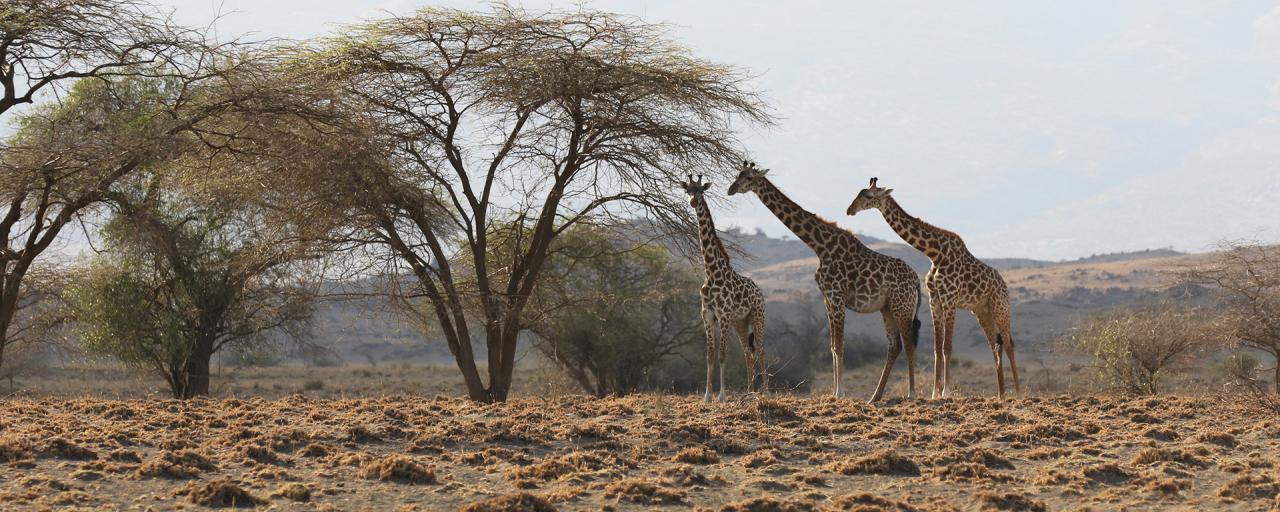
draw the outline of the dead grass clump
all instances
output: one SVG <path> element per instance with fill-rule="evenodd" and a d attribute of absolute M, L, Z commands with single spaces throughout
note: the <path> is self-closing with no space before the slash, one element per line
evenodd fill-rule
<path fill-rule="evenodd" d="M 90 460 L 97 459 L 97 452 L 60 437 L 55 437 L 46 441 L 42 451 L 55 457 L 59 458 L 77 460 Z"/>
<path fill-rule="evenodd" d="M 912 460 L 898 454 L 890 449 L 878 451 L 858 458 L 849 458 L 836 462 L 830 468 L 844 475 L 867 474 L 897 475 L 920 476 L 919 466 Z"/>
<path fill-rule="evenodd" d="M 1165 478 L 1161 479 L 1155 479 L 1149 482 L 1145 485 L 1145 489 L 1161 495 L 1175 495 L 1184 490 L 1190 488 L 1191 485 L 1189 481 L 1172 478 Z"/>
<path fill-rule="evenodd" d="M 0 438 L 0 458 L 3 458 L 6 462 L 13 463 L 29 460 L 33 458 L 33 443 L 27 439 L 12 435 L 7 435 Z"/>
<path fill-rule="evenodd" d="M 817 510 L 816 505 L 811 501 L 803 501 L 781 500 L 765 497 L 758 497 L 739 502 L 728 504 L 720 508 L 718 512 L 811 512 Z"/>
<path fill-rule="evenodd" d="M 952 450 L 934 458 L 931 463 L 937 465 L 945 465 L 960 462 L 976 463 L 991 469 L 1000 469 L 1013 470 L 1015 467 L 1012 462 L 1008 459 L 991 450 L 979 448 L 964 451 Z"/>
<path fill-rule="evenodd" d="M 1114 463 L 1106 463 L 1104 464 L 1098 464 L 1086 467 L 1082 471 L 1083 476 L 1089 480 L 1099 483 L 1110 485 L 1120 484 L 1128 481 L 1132 477 L 1129 473 Z"/>
<path fill-rule="evenodd" d="M 152 477 L 180 478 L 178 479 L 194 478 L 205 472 L 212 472 L 217 470 L 216 465 L 208 457 L 193 451 L 174 452 L 166 451 L 159 457 L 145 462 L 137 469 L 136 474 L 137 478 Z"/>
<path fill-rule="evenodd" d="M 978 495 L 977 501 L 980 508 L 986 510 L 1009 510 L 1033 512 L 1045 512 L 1047 509 L 1044 503 L 1019 494 L 1011 493 L 999 493 L 983 492 Z"/>
<path fill-rule="evenodd" d="M 1219 497 L 1247 500 L 1252 499 L 1271 499 L 1280 494 L 1280 483 L 1270 475 L 1247 474 L 1243 475 L 1220 487 L 1217 493 Z"/>
<path fill-rule="evenodd" d="M 373 459 L 363 464 L 358 473 L 361 478 L 385 481 L 394 481 L 419 484 L 433 484 L 437 482 L 434 469 L 423 465 L 399 454 L 392 454 L 379 459 Z"/>
<path fill-rule="evenodd" d="M 600 471 L 607 468 L 631 465 L 627 462 L 622 460 L 616 455 L 609 452 L 597 451 L 593 452 L 575 452 L 558 456 L 548 456 L 541 462 L 529 466 L 513 468 L 507 472 L 508 479 L 515 481 L 530 479 L 549 481 L 571 473 Z"/>
<path fill-rule="evenodd" d="M 865 512 L 895 511 L 902 512 L 916 512 L 920 509 L 906 503 L 892 500 L 868 493 L 856 493 L 842 496 L 831 500 L 823 510 Z"/>
<path fill-rule="evenodd" d="M 683 449 L 674 456 L 673 460 L 677 462 L 681 462 L 693 464 L 711 464 L 719 462 L 719 456 L 715 451 L 709 449 L 704 446 L 694 446 Z"/>
<path fill-rule="evenodd" d="M 254 496 L 228 480 L 220 480 L 205 484 L 192 490 L 188 496 L 191 503 L 202 506 L 211 507 L 253 507 L 266 504 L 266 500 Z"/>
<path fill-rule="evenodd" d="M 1143 432 L 1144 437 L 1160 441 L 1169 442 L 1178 439 L 1178 435 L 1173 429 L 1162 427 L 1152 427 Z"/>
<path fill-rule="evenodd" d="M 1233 448 L 1238 444 L 1235 438 L 1232 434 L 1223 432 L 1205 432 L 1196 437 L 1196 441 L 1218 445 L 1227 448 Z"/>
<path fill-rule="evenodd" d="M 295 483 L 286 483 L 280 486 L 276 491 L 272 493 L 271 497 L 281 497 L 298 502 L 308 502 L 311 498 L 311 492 L 310 488 L 303 484 L 294 482 Z"/>
<path fill-rule="evenodd" d="M 507 462 L 522 465 L 526 465 L 532 462 L 531 458 L 523 453 L 518 452 L 504 447 L 490 447 L 478 452 L 472 452 L 461 455 L 457 458 L 460 462 L 473 465 L 480 465 L 489 466 L 494 465 L 500 462 Z"/>
<path fill-rule="evenodd" d="M 755 403 L 754 412 L 761 421 L 768 423 L 774 423 L 801 420 L 801 417 L 787 404 L 780 400 L 771 398 L 760 398 Z"/>
<path fill-rule="evenodd" d="M 1033 460 L 1045 460 L 1066 457 L 1072 454 L 1072 451 L 1068 449 L 1056 447 L 1041 447 L 1029 451 L 1025 454 L 1026 458 Z"/>
<path fill-rule="evenodd" d="M 305 457 L 311 457 L 315 458 L 328 456 L 334 452 L 335 448 L 330 444 L 316 442 L 318 443 L 311 443 L 297 453 Z"/>
<path fill-rule="evenodd" d="M 1048 440 L 1060 442 L 1080 440 L 1085 438 L 1085 434 L 1081 431 L 1063 426 L 1057 423 L 1047 422 L 1042 422 L 1019 428 L 1001 436 L 996 440 L 1004 442 L 1017 441 L 1030 443 L 1041 442 Z"/>
<path fill-rule="evenodd" d="M 939 480 L 964 482 L 971 481 L 984 481 L 1007 482 L 1013 479 L 1008 475 L 991 471 L 987 466 L 978 463 L 968 462 L 958 462 L 946 466 L 934 471 L 933 475 Z"/>
<path fill-rule="evenodd" d="M 347 430 L 346 440 L 357 443 L 377 443 L 382 441 L 381 437 L 364 425 L 352 425 Z"/>
<path fill-rule="evenodd" d="M 756 468 L 768 466 L 778 463 L 780 454 L 777 450 L 771 449 L 764 449 L 753 452 L 742 459 L 741 465 L 746 468 Z"/>
<path fill-rule="evenodd" d="M 1179 463 L 1200 468 L 1207 467 L 1206 463 L 1189 451 L 1184 449 L 1170 448 L 1147 448 L 1138 453 L 1131 463 L 1141 465 L 1147 465 L 1159 462 L 1170 462 Z"/>
<path fill-rule="evenodd" d="M 531 493 L 523 492 L 496 497 L 470 504 L 461 509 L 462 512 L 554 512 L 558 510 L 547 499 Z"/>
<path fill-rule="evenodd" d="M 642 478 L 629 478 L 609 484 L 605 489 L 604 498 L 624 502 L 648 505 L 671 505 L 683 503 L 686 495 L 683 491 L 665 488 L 649 480 Z"/>
<path fill-rule="evenodd" d="M 663 477 L 666 482 L 670 484 L 685 487 L 690 487 L 696 485 L 708 485 L 712 482 L 705 475 L 697 471 L 694 467 L 687 464 L 678 465 L 665 468 L 659 471 L 659 475 Z"/>
<path fill-rule="evenodd" d="M 269 447 L 257 444 L 243 444 L 238 451 L 240 456 L 263 464 L 284 464 L 286 461 L 282 457 Z"/>
<path fill-rule="evenodd" d="M 111 451 L 107 456 L 108 459 L 115 462 L 130 463 L 142 463 L 142 457 L 132 450 L 120 449 Z"/>

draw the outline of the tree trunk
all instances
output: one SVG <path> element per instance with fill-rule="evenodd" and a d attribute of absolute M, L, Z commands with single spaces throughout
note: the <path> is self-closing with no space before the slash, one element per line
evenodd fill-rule
<path fill-rule="evenodd" d="M 1274 362 L 1275 364 L 1273 380 L 1273 387 L 1276 394 L 1280 394 L 1280 353 L 1276 353 L 1278 354 L 1273 354 L 1275 360 Z"/>
<path fill-rule="evenodd" d="M 201 339 L 197 341 L 187 367 L 185 392 L 182 398 L 186 399 L 198 396 L 210 396 L 210 365 L 213 349 L 213 339 Z"/>

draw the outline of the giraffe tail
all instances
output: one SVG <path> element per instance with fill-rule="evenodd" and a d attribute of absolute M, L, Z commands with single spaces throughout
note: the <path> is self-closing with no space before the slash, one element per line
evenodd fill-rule
<path fill-rule="evenodd" d="M 919 319 L 919 309 L 922 302 L 922 296 L 918 287 L 917 290 L 917 305 L 913 316 L 911 334 L 909 340 L 908 340 L 912 347 L 918 346 L 919 335 L 922 323 Z"/>

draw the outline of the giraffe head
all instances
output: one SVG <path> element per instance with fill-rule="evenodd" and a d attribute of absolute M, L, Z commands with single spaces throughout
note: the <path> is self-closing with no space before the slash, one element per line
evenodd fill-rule
<path fill-rule="evenodd" d="M 874 177 L 870 179 L 868 188 L 861 190 L 849 206 L 846 212 L 848 215 L 852 216 L 861 211 L 869 209 L 880 209 L 884 206 L 885 202 L 890 196 L 892 189 L 883 188 L 877 187 L 877 180 L 879 179 Z"/>
<path fill-rule="evenodd" d="M 754 191 L 764 180 L 768 170 L 757 167 L 754 162 L 744 161 L 738 168 L 738 176 L 730 186 L 728 190 L 729 195 Z"/>
<path fill-rule="evenodd" d="M 699 175 L 695 182 L 693 175 L 688 175 L 688 182 L 682 182 L 681 185 L 688 197 L 690 206 L 696 207 L 699 201 L 704 201 L 704 193 L 710 188 L 711 184 L 702 182 L 702 175 Z"/>

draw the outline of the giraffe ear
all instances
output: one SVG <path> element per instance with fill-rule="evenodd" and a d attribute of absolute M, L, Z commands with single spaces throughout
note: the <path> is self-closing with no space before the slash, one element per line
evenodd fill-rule
<path fill-rule="evenodd" d="M 893 191 L 893 189 L 884 189 L 882 194 L 886 196 L 890 195 Z"/>
<path fill-rule="evenodd" d="M 702 185 L 701 189 L 704 193 L 705 192 L 711 187 L 711 183 L 706 183 Z"/>

